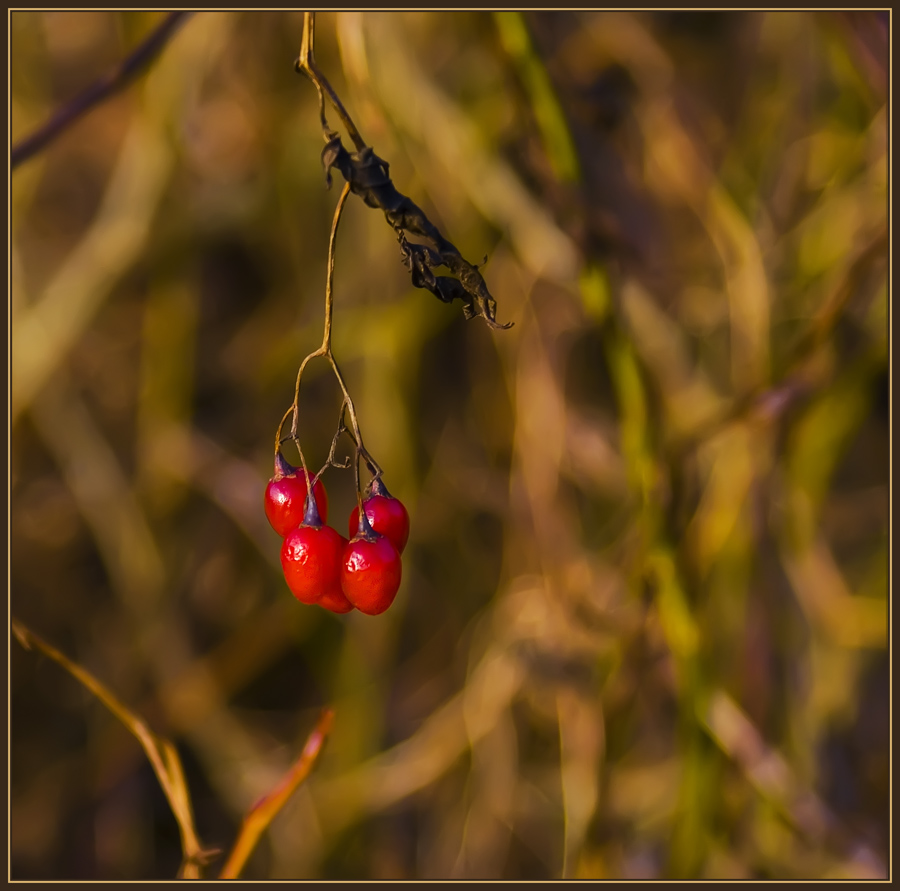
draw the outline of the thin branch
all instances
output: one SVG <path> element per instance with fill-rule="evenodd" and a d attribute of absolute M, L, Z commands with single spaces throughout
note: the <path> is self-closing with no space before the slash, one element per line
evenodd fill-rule
<path fill-rule="evenodd" d="M 314 53 L 315 31 L 315 12 L 305 12 L 300 54 L 295 64 L 295 70 L 306 74 L 317 88 L 320 104 L 320 119 L 324 131 L 330 131 L 324 112 L 324 96 L 327 94 L 329 100 L 337 112 L 358 150 L 364 149 L 366 145 L 354 123 L 327 79 L 316 66 Z"/>
<path fill-rule="evenodd" d="M 116 69 L 94 83 L 60 109 L 43 125 L 35 132 L 18 143 L 11 150 L 11 170 L 36 155 L 66 130 L 77 120 L 97 105 L 125 86 L 143 72 L 163 49 L 179 26 L 191 13 L 186 11 L 170 12 L 161 23 Z"/>
<path fill-rule="evenodd" d="M 220 874 L 220 880 L 237 878 L 262 834 L 297 789 L 309 775 L 330 732 L 334 717 L 333 710 L 324 708 L 300 755 L 276 787 L 253 806 L 244 819 L 236 842 Z"/>
<path fill-rule="evenodd" d="M 345 186 L 339 198 L 333 220 L 329 241 L 326 278 L 325 315 L 322 345 L 303 360 L 297 374 L 294 397 L 291 409 L 293 416 L 291 431 L 291 438 L 296 440 L 298 434 L 299 414 L 299 397 L 302 375 L 307 365 L 312 359 L 324 356 L 329 357 L 333 361 L 331 350 L 331 337 L 333 310 L 333 280 L 336 237 L 339 224 L 345 203 L 350 191 L 349 186 Z"/>
<path fill-rule="evenodd" d="M 335 247 L 338 228 L 346 200 L 350 192 L 350 184 L 345 184 L 338 201 L 333 220 L 329 241 L 325 299 L 325 323 L 322 346 L 327 354 L 331 355 L 331 339 L 333 312 L 333 284 L 335 257 Z"/>
<path fill-rule="evenodd" d="M 178 824 L 181 836 L 183 860 L 179 878 L 201 878 L 201 868 L 219 851 L 202 849 L 194 824 L 190 798 L 177 750 L 170 741 L 153 733 L 142 719 L 126 707 L 115 695 L 90 673 L 32 632 L 20 622 L 12 619 L 12 631 L 22 646 L 29 650 L 35 647 L 55 661 L 98 698 L 139 741 L 149 759 Z"/>

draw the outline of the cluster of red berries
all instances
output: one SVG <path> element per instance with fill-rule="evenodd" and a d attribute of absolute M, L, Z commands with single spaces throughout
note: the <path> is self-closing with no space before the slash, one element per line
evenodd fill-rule
<path fill-rule="evenodd" d="M 327 525 L 328 497 L 322 482 L 288 463 L 279 452 L 275 459 L 275 474 L 265 489 L 265 512 L 270 523 L 283 539 L 281 561 L 286 582 L 294 596 L 303 603 L 319 605 L 336 613 L 346 613 L 355 608 L 368 615 L 378 615 L 393 603 L 401 581 L 401 556 L 409 537 L 409 516 L 401 501 L 391 496 L 379 477 L 375 477 L 366 490 L 362 513 L 355 507 L 349 518 L 349 539 Z M 313 499 L 308 498 L 308 478 L 312 485 Z"/>

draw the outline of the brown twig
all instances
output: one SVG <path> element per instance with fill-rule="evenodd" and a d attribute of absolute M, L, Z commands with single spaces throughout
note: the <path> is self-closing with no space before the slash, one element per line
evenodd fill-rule
<path fill-rule="evenodd" d="M 94 83 L 60 109 L 43 125 L 36 131 L 16 144 L 11 150 L 10 163 L 12 169 L 36 155 L 66 130 L 78 119 L 138 76 L 162 50 L 182 22 L 191 13 L 186 11 L 170 12 L 157 28 L 113 71 Z"/>
<path fill-rule="evenodd" d="M 362 150 L 366 145 L 349 114 L 326 78 L 316 66 L 314 51 L 315 35 L 315 12 L 305 12 L 300 54 L 295 63 L 295 69 L 307 75 L 316 87 L 319 96 L 320 108 L 320 120 L 324 131 L 330 131 L 325 115 L 324 100 L 326 94 L 342 121 L 357 149 Z"/>
<path fill-rule="evenodd" d="M 35 647 L 59 664 L 92 693 L 120 720 L 139 741 L 149 759 L 178 824 L 181 837 L 183 860 L 179 878 L 201 879 L 201 868 L 217 854 L 217 850 L 203 849 L 195 830 L 190 797 L 177 751 L 170 741 L 153 733 L 143 720 L 118 700 L 113 693 L 84 668 L 73 662 L 14 618 L 11 629 L 21 645 L 27 649 Z"/>
<path fill-rule="evenodd" d="M 236 842 L 220 874 L 220 880 L 237 878 L 262 834 L 289 799 L 310 773 L 330 732 L 334 717 L 334 711 L 326 708 L 322 712 L 299 757 L 274 789 L 254 805 L 245 817 Z"/>

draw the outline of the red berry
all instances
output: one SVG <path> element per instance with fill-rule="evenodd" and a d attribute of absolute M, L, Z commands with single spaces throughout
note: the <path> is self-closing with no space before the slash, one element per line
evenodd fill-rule
<path fill-rule="evenodd" d="M 337 579 L 335 585 L 324 594 L 318 601 L 318 605 L 335 613 L 340 614 L 348 613 L 354 609 L 354 605 L 349 602 L 344 594 L 340 584 L 340 572 L 338 572 Z M 342 548 L 341 553 L 342 560 L 343 550 L 349 542 L 340 535 Z"/>
<path fill-rule="evenodd" d="M 335 613 L 342 614 L 352 611 L 354 607 L 345 596 L 339 582 L 337 586 L 328 592 L 318 601 L 318 605 Z"/>
<path fill-rule="evenodd" d="M 312 479 L 313 475 L 299 468 L 292 467 L 279 453 L 275 462 L 275 475 L 269 480 L 265 492 L 264 503 L 266 515 L 272 527 L 283 538 L 293 529 L 300 525 L 304 519 L 307 496 L 307 475 Z M 327 522 L 328 506 L 328 497 L 323 483 L 319 480 L 313 484 L 314 499 L 322 522 Z"/>
<path fill-rule="evenodd" d="M 347 541 L 332 527 L 309 525 L 305 523 L 296 527 L 285 536 L 281 551 L 281 561 L 286 582 L 296 598 L 305 604 L 315 604 L 335 588 L 339 588 L 343 549 Z"/>
<path fill-rule="evenodd" d="M 340 580 L 342 589 L 349 602 L 362 612 L 369 615 L 376 615 L 385 611 L 392 603 L 400 586 L 402 570 L 400 554 L 388 537 L 369 531 L 368 535 L 364 532 L 348 543 L 343 552 Z"/>
<path fill-rule="evenodd" d="M 362 507 L 373 530 L 389 538 L 402 555 L 409 537 L 410 525 L 408 512 L 401 501 L 391 496 L 379 478 L 371 483 Z M 354 508 L 349 518 L 349 538 L 355 538 L 359 527 L 359 508 Z"/>

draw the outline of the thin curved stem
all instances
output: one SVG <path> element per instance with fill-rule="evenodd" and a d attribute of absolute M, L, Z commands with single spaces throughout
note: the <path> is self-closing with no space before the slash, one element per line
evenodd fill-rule
<path fill-rule="evenodd" d="M 218 851 L 202 848 L 195 826 L 190 794 L 186 784 L 183 768 L 177 750 L 171 741 L 154 733 L 142 717 L 129 709 L 103 684 L 89 672 L 13 618 L 11 624 L 12 632 L 25 649 L 30 650 L 35 647 L 58 664 L 102 702 L 110 711 L 138 740 L 150 762 L 179 827 L 183 856 L 179 879 L 201 879 L 201 867 L 207 864 Z"/>
<path fill-rule="evenodd" d="M 307 779 L 320 753 L 333 724 L 334 710 L 326 707 L 321 713 L 315 727 L 309 736 L 300 755 L 276 786 L 253 806 L 244 818 L 239 835 L 229 856 L 220 873 L 219 879 L 237 879 L 263 833 L 302 783 Z"/>
<path fill-rule="evenodd" d="M 285 422 L 294 410 L 292 405 L 285 413 L 282 418 L 276 431 L 275 444 L 275 454 L 277 455 L 280 451 L 281 445 L 287 438 L 283 437 L 282 433 Z"/>
<path fill-rule="evenodd" d="M 333 437 L 332 443 L 330 448 L 326 466 L 332 466 L 339 469 L 346 469 L 350 467 L 350 461 L 349 457 L 343 462 L 338 462 L 336 456 L 337 445 L 343 433 L 347 432 L 347 428 L 344 421 L 345 403 L 342 403 L 341 413 L 338 427 Z"/>
<path fill-rule="evenodd" d="M 380 476 L 382 471 L 363 444 L 362 436 L 357 419 L 355 407 L 343 377 L 342 373 L 333 356 L 329 353 L 328 358 L 344 397 L 344 406 L 348 412 L 351 424 L 350 432 L 355 441 L 357 452 L 366 462 L 373 475 Z"/>
<path fill-rule="evenodd" d="M 299 410 L 298 412 L 300 387 L 303 373 L 306 367 L 312 359 L 327 355 L 327 351 L 324 347 L 320 347 L 305 358 L 301 364 L 296 378 L 294 398 L 290 411 L 293 413 L 293 418 L 291 428 L 290 438 L 296 441 L 298 436 Z"/>
<path fill-rule="evenodd" d="M 362 500 L 362 488 L 360 480 L 360 471 L 359 466 L 360 454 L 360 450 L 357 449 L 354 462 L 354 471 L 356 491 L 358 515 L 358 527 L 357 534 L 364 528 L 362 524 L 366 521 L 365 512 Z"/>
<path fill-rule="evenodd" d="M 346 201 L 350 193 L 350 183 L 345 183 L 338 200 L 333 220 L 329 241 L 325 296 L 325 321 L 322 348 L 330 357 L 331 353 L 331 340 L 333 309 L 333 285 L 336 237 L 339 224 Z"/>
<path fill-rule="evenodd" d="M 307 365 L 312 359 L 325 356 L 334 364 L 331 345 L 331 341 L 333 310 L 333 285 L 336 238 L 339 225 L 345 203 L 350 191 L 350 185 L 346 183 L 340 195 L 333 219 L 329 241 L 325 295 L 325 319 L 322 345 L 304 359 L 298 371 L 295 386 L 294 398 L 290 411 L 294 412 L 291 430 L 291 438 L 296 439 L 298 430 L 299 416 L 299 395 L 302 375 Z"/>
<path fill-rule="evenodd" d="M 297 71 L 305 73 L 313 83 L 318 91 L 320 107 L 320 119 L 324 131 L 331 131 L 324 114 L 324 99 L 326 95 L 339 116 L 358 151 L 363 149 L 366 145 L 354 123 L 327 79 L 316 66 L 314 54 L 315 24 L 315 12 L 305 12 L 300 54 L 295 65 Z"/>
<path fill-rule="evenodd" d="M 320 83 L 310 72 L 315 66 L 314 53 L 315 31 L 315 13 L 305 12 L 300 54 L 296 62 L 296 70 L 304 72 L 309 76 L 318 92 L 320 120 L 323 130 L 330 130 L 325 114 L 325 102 L 324 93 Z"/>

